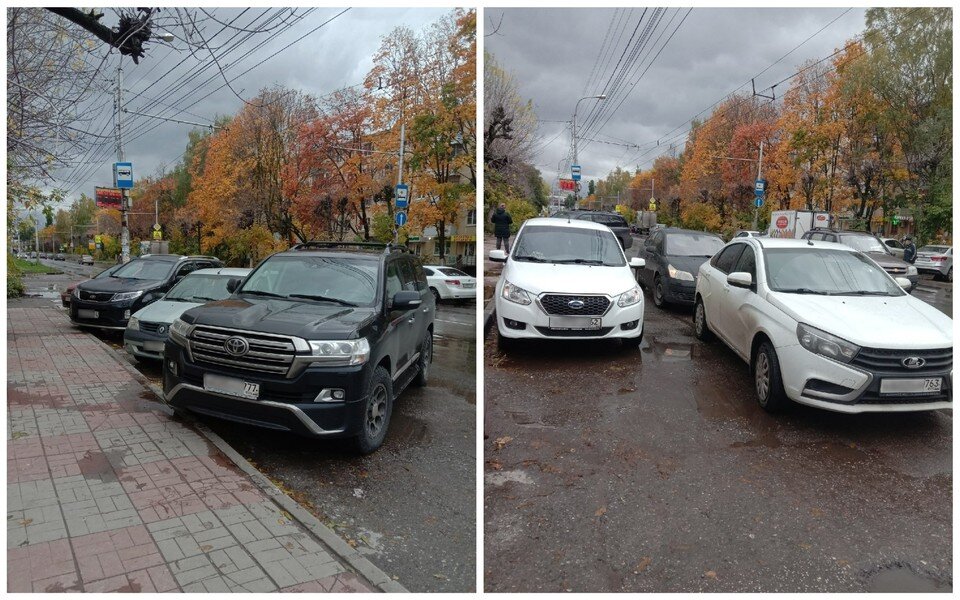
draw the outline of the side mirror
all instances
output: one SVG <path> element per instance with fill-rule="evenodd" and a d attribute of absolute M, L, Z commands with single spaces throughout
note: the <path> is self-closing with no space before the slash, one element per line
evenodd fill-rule
<path fill-rule="evenodd" d="M 902 277 L 898 277 L 894 279 L 898 285 L 905 290 L 909 290 L 912 284 L 910 280 L 906 278 Z"/>
<path fill-rule="evenodd" d="M 242 278 L 230 278 L 227 282 L 226 287 L 227 291 L 232 294 L 237 290 L 242 282 Z"/>
<path fill-rule="evenodd" d="M 753 284 L 753 279 L 751 274 L 746 272 L 732 272 L 727 277 L 727 281 L 730 285 L 741 288 L 751 288 Z"/>
<path fill-rule="evenodd" d="M 505 263 L 507 259 L 507 255 L 505 251 L 501 250 L 491 250 L 489 254 L 489 259 L 494 262 L 498 262 Z"/>
<path fill-rule="evenodd" d="M 632 268 L 643 268 L 645 265 L 645 260 L 641 258 L 637 257 L 631 257 L 629 265 Z"/>
<path fill-rule="evenodd" d="M 418 307 L 422 302 L 420 292 L 412 291 L 400 291 L 395 294 L 392 299 L 391 310 L 407 310 Z"/>

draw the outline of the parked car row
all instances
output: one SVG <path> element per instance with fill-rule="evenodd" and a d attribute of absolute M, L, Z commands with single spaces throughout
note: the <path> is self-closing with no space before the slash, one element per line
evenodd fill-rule
<path fill-rule="evenodd" d="M 470 283 L 475 294 L 476 280 L 448 267 L 431 267 L 436 282 L 432 285 L 420 260 L 403 247 L 379 244 L 312 242 L 272 255 L 253 269 L 226 268 L 213 256 L 146 255 L 107 270 L 75 286 L 65 304 L 75 325 L 124 331 L 124 348 L 137 359 L 162 361 L 164 401 L 174 409 L 317 438 L 350 438 L 360 453 L 373 452 L 383 443 L 389 426 L 394 399 L 409 385 L 427 385 L 432 358 L 436 297 L 465 298 Z"/>
<path fill-rule="evenodd" d="M 649 288 L 658 307 L 671 302 L 694 305 L 694 335 L 704 341 L 717 337 L 749 365 L 759 405 L 770 412 L 779 412 L 791 401 L 845 413 L 931 410 L 952 408 L 952 319 L 906 292 L 916 286 L 916 269 L 885 252 L 883 243 L 871 234 L 811 228 L 799 239 L 749 235 L 736 237 L 726 244 L 715 234 L 663 227 L 650 234 L 635 258 L 628 260 L 609 228 L 576 220 L 530 219 L 522 225 L 510 252 L 490 251 L 490 260 L 505 263 L 495 290 L 496 323 L 501 347 L 512 347 L 517 339 L 643 339 L 643 295 L 636 283 Z M 935 268 L 951 260 L 947 247 L 931 247 L 922 268 Z"/>

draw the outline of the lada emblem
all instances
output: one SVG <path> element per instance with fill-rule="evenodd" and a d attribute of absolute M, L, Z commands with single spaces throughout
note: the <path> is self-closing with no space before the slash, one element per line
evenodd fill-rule
<path fill-rule="evenodd" d="M 234 336 L 224 340 L 224 349 L 229 355 L 237 357 L 244 356 L 249 350 L 249 343 L 245 338 Z"/>

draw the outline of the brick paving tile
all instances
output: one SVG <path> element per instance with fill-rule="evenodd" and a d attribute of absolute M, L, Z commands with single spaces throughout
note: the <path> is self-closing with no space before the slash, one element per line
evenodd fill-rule
<path fill-rule="evenodd" d="M 69 541 L 63 539 L 54 541 L 38 543 L 18 548 L 10 548 L 7 553 L 8 571 L 8 592 L 49 592 L 73 590 L 80 590 L 80 582 Z"/>

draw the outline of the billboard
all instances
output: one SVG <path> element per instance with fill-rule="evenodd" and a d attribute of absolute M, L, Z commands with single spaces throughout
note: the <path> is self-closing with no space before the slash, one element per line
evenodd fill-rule
<path fill-rule="evenodd" d="M 560 189 L 564 191 L 575 191 L 575 181 L 572 179 L 564 179 L 562 177 L 559 181 Z"/>
<path fill-rule="evenodd" d="M 121 190 L 116 188 L 95 187 L 95 194 L 96 206 L 99 208 L 108 208 L 121 209 L 121 205 L 123 196 Z"/>

